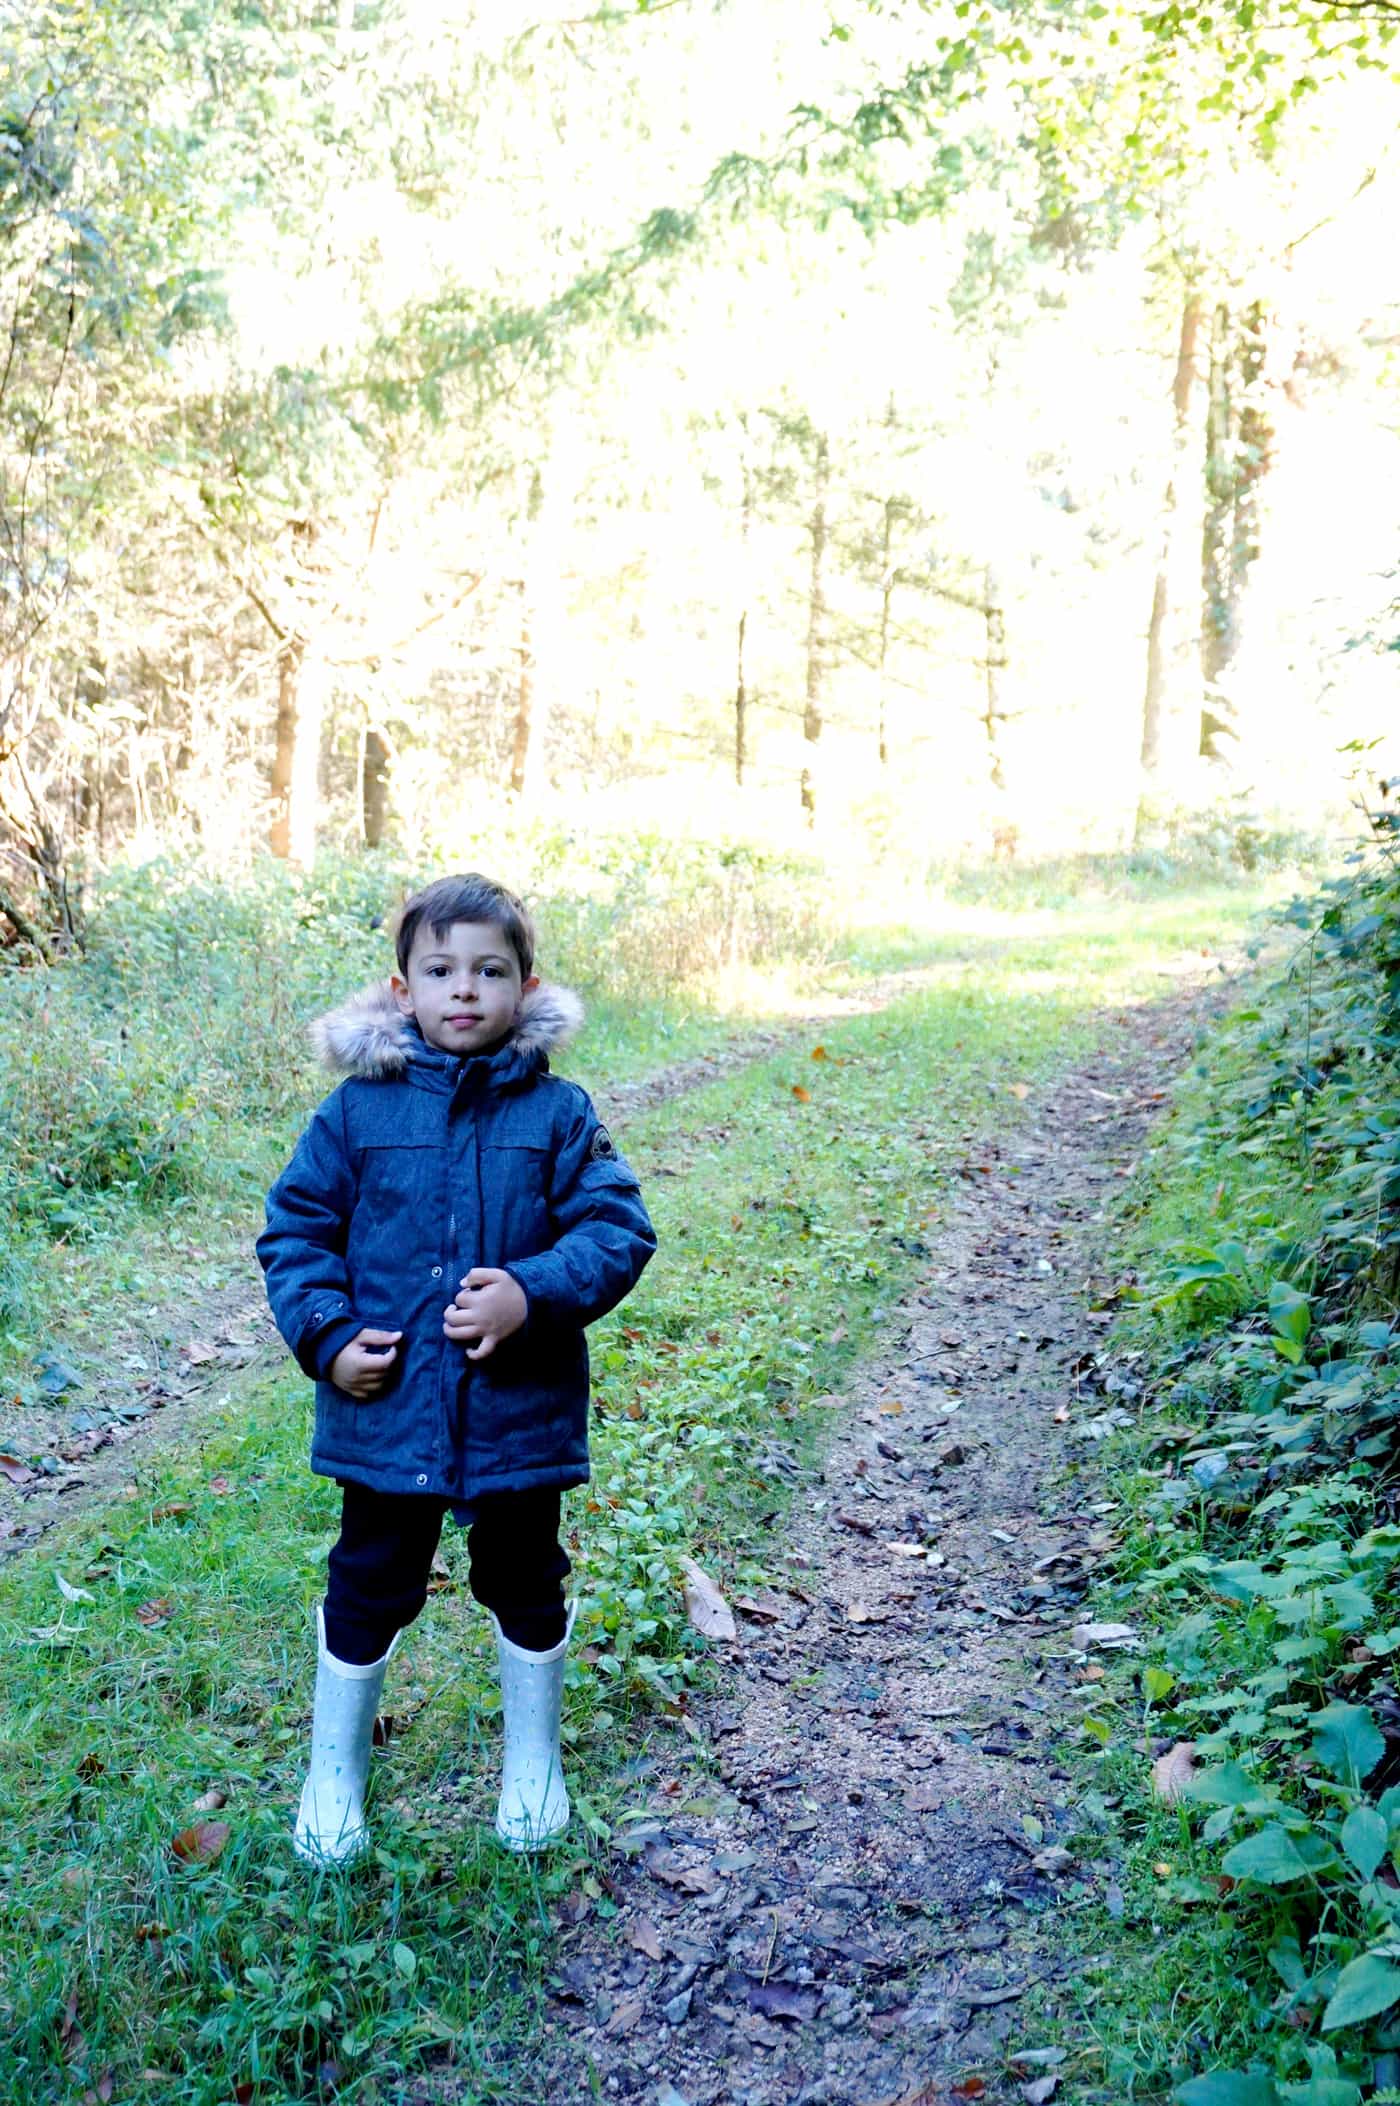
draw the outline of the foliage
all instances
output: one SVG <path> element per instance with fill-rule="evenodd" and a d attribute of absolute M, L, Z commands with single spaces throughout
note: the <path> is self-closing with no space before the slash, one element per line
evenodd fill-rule
<path fill-rule="evenodd" d="M 1374 815 L 1375 844 L 1314 899 L 1295 900 L 1286 920 L 1304 936 L 1286 971 L 1269 981 L 1198 1062 L 1199 1087 L 1180 1110 L 1151 1168 L 1140 1230 L 1142 1314 L 1128 1323 L 1155 1405 L 1121 1465 L 1135 1521 L 1117 1561 L 1116 1612 L 1134 1599 L 1155 1626 L 1153 1727 L 1192 1744 L 1198 1766 L 1182 1793 L 1204 1816 L 1192 1870 L 1169 1881 L 1162 1904 L 1193 1911 L 1215 1902 L 1246 1942 L 1236 1968 L 1265 2062 L 1179 2084 L 1185 2106 L 1235 2099 L 1359 2099 L 1358 2081 L 1394 2082 L 1400 1978 L 1400 1701 L 1393 1670 L 1400 1639 L 1400 1529 L 1394 1466 L 1400 1410 L 1400 1090 L 1400 886 L 1392 805 Z M 1221 2035 L 1237 2029 L 1233 2000 L 1226 2000 Z"/>

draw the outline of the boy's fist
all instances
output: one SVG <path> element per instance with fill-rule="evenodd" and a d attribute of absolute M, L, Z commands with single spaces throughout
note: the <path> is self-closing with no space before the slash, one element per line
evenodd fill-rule
<path fill-rule="evenodd" d="M 456 1298 L 444 1313 L 444 1333 L 451 1342 L 465 1346 L 468 1360 L 482 1360 L 525 1323 L 528 1307 L 524 1291 L 509 1273 L 496 1268 L 477 1267 L 464 1278 Z"/>
<path fill-rule="evenodd" d="M 396 1343 L 402 1336 L 401 1332 L 365 1328 L 333 1359 L 328 1375 L 334 1385 L 358 1400 L 369 1400 L 385 1386 L 391 1368 L 397 1357 Z"/>

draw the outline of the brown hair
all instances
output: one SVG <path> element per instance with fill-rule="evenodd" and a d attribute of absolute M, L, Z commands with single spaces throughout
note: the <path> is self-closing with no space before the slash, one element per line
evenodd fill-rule
<path fill-rule="evenodd" d="M 406 975 L 414 938 L 425 922 L 437 938 L 444 938 L 452 924 L 460 922 L 493 924 L 501 929 L 519 961 L 522 980 L 530 976 L 534 959 L 535 933 L 531 917 L 519 898 L 503 886 L 476 872 L 441 877 L 412 896 L 405 904 L 399 916 L 395 939 L 399 971 Z"/>

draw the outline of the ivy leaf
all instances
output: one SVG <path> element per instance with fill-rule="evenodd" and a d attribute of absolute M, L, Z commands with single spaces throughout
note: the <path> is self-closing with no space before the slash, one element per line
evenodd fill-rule
<path fill-rule="evenodd" d="M 1356 2023 L 1384 2012 L 1400 2001 L 1400 1968 L 1371 1953 L 1350 1962 L 1343 1970 L 1321 2020 L 1322 2029 L 1329 2030 Z"/>
<path fill-rule="evenodd" d="M 1247 1878 L 1266 1885 L 1285 1884 L 1295 1879 L 1308 1876 L 1310 1868 L 1283 1827 L 1275 1823 L 1243 1839 L 1228 1852 L 1222 1861 L 1222 1871 L 1235 1879 Z"/>
<path fill-rule="evenodd" d="M 1277 2093 L 1273 2080 L 1267 2073 L 1256 2071 L 1235 2072 L 1220 2070 L 1193 2079 L 1175 2089 L 1171 2097 L 1182 2106 L 1277 2106 Z"/>
<path fill-rule="evenodd" d="M 1371 1880 L 1386 1854 L 1388 1843 L 1388 1824 L 1378 1811 L 1370 1807 L 1356 1807 L 1348 1815 L 1341 1831 L 1341 1844 L 1346 1855 L 1357 1868 L 1365 1880 Z"/>
<path fill-rule="evenodd" d="M 1334 1776 L 1344 1782 L 1358 1786 L 1382 1758 L 1386 1744 L 1368 1706 L 1332 1703 L 1313 1716 L 1313 1751 L 1316 1758 Z"/>

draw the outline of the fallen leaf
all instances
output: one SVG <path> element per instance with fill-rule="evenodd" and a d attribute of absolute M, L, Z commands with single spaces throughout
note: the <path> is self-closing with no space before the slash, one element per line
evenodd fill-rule
<path fill-rule="evenodd" d="M 1073 1626 L 1071 1633 L 1072 1642 L 1079 1650 L 1086 1650 L 1095 1645 L 1107 1648 L 1116 1648 L 1135 1643 L 1137 1634 L 1133 1627 L 1123 1623 L 1103 1622 L 1088 1622 Z"/>
<path fill-rule="evenodd" d="M 169 1927 L 158 1921 L 150 1921 L 136 1925 L 133 1934 L 140 1941 L 161 1940 L 169 1935 Z"/>
<path fill-rule="evenodd" d="M 162 1597 L 149 1600 L 138 1607 L 136 1613 L 138 1621 L 149 1628 L 156 1628 L 168 1621 L 173 1614 L 173 1606 L 169 1598 Z"/>
<path fill-rule="evenodd" d="M 834 1517 L 839 1524 L 867 1537 L 875 1535 L 876 1523 L 873 1519 L 868 1520 L 862 1517 L 839 1511 Z"/>
<path fill-rule="evenodd" d="M 214 1360 L 218 1356 L 215 1345 L 204 1341 L 194 1340 L 188 1342 L 183 1349 L 185 1357 L 193 1364 L 203 1364 Z"/>
<path fill-rule="evenodd" d="M 1059 2083 L 1059 2073 L 1050 2073 L 1021 2087 L 1021 2096 L 1027 2102 L 1027 2106 L 1045 2106 L 1053 2097 Z"/>
<path fill-rule="evenodd" d="M 864 1624 L 888 1620 L 891 1611 L 858 1601 L 847 1603 L 845 1611 L 846 1621 L 855 1624 Z"/>
<path fill-rule="evenodd" d="M 984 2098 L 986 2091 L 985 2079 L 973 2075 L 955 2084 L 950 2089 L 950 2097 L 955 2100 L 974 2100 Z"/>
<path fill-rule="evenodd" d="M 654 1924 L 648 1916 L 643 1915 L 633 1919 L 627 1924 L 626 1933 L 629 1942 L 638 1950 L 654 1961 L 660 1962 L 664 1956 L 658 1933 Z"/>
<path fill-rule="evenodd" d="M 208 1489 L 215 1494 L 221 1496 L 229 1494 L 233 1491 L 233 1486 L 227 1478 L 221 1474 L 210 1478 Z"/>
<path fill-rule="evenodd" d="M 170 1847 L 172 1853 L 178 1860 L 188 1863 L 211 1863 L 218 1857 L 227 1843 L 231 1831 L 229 1824 L 221 1822 L 200 1822 L 182 1831 L 173 1838 Z"/>
<path fill-rule="evenodd" d="M 105 2106 L 113 2097 L 113 2077 L 111 2069 L 107 2068 L 100 2073 L 95 2084 L 87 2089 L 83 2095 L 83 2106 Z"/>
<path fill-rule="evenodd" d="M 1052 1415 L 1052 1423 L 1059 1424 L 1065 1424 L 1069 1422 L 1071 1415 L 1070 1404 L 1065 1400 Z"/>
<path fill-rule="evenodd" d="M 74 1586 L 67 1581 L 61 1573 L 55 1572 L 56 1583 L 63 1598 L 71 1603 L 93 1602 L 94 1596 L 85 1589 Z"/>
<path fill-rule="evenodd" d="M 825 1061 L 828 1057 L 826 1049 L 824 1045 L 818 1044 L 811 1052 L 811 1059 L 815 1061 Z"/>
<path fill-rule="evenodd" d="M 780 1620 L 778 1611 L 760 1603 L 748 1595 L 735 1597 L 734 1607 L 751 1620 L 771 1624 Z"/>
<path fill-rule="evenodd" d="M 59 2042 L 66 2060 L 78 2060 L 86 2051 L 86 2039 L 77 2021 L 78 1991 L 74 1986 L 66 2002 L 59 2035 Z"/>
<path fill-rule="evenodd" d="M 0 1454 L 0 1472 L 12 1483 L 23 1484 L 32 1480 L 36 1473 L 15 1456 L 8 1454 Z"/>
<path fill-rule="evenodd" d="M 153 1523 L 181 1514 L 191 1512 L 190 1501 L 176 1500 L 167 1503 L 153 1510 L 151 1516 Z"/>
<path fill-rule="evenodd" d="M 1157 1795 L 1169 1802 L 1177 1801 L 1195 1769 L 1194 1744 L 1179 1741 L 1167 1752 L 1154 1761 L 1151 1771 L 1152 1786 Z"/>
<path fill-rule="evenodd" d="M 643 2014 L 644 2002 L 641 1998 L 630 1998 L 615 2007 L 603 2029 L 609 2035 L 616 2036 L 629 2031 L 637 2024 Z"/>
<path fill-rule="evenodd" d="M 683 1557 L 681 1564 L 683 1576 L 683 1597 L 688 1617 L 693 1627 L 703 1635 L 714 1639 L 731 1640 L 737 1636 L 737 1627 L 731 1610 L 713 1581 L 693 1559 Z"/>
<path fill-rule="evenodd" d="M 1073 1854 L 1064 1847 L 1056 1845 L 1048 1847 L 1034 1855 L 1032 1862 L 1033 1868 L 1050 1875 L 1057 1874 L 1067 1870 L 1074 1862 Z"/>
<path fill-rule="evenodd" d="M 792 1096 L 800 1102 L 811 1102 L 810 1092 L 798 1084 L 793 1084 L 792 1089 Z"/>
<path fill-rule="evenodd" d="M 199 1812 L 217 1811 L 227 1803 L 227 1793 L 219 1787 L 211 1787 L 194 1801 L 194 1809 Z"/>
<path fill-rule="evenodd" d="M 1025 1100 L 1030 1094 L 1030 1086 L 1022 1082 L 1016 1082 L 1008 1086 L 1011 1094 L 1019 1100 Z"/>
<path fill-rule="evenodd" d="M 763 1982 L 750 1980 L 747 1986 L 747 1999 L 750 2010 L 765 2018 L 804 2021 L 814 2018 L 818 2005 L 818 1991 L 814 1987 L 777 1980 Z"/>

